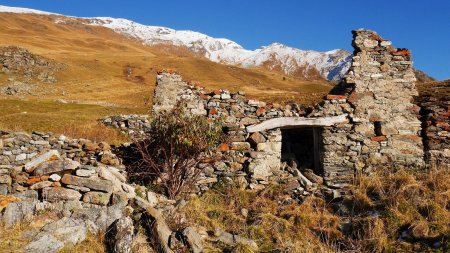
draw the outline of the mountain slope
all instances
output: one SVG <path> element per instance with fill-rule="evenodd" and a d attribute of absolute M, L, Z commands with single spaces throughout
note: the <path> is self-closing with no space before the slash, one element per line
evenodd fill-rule
<path fill-rule="evenodd" d="M 227 39 L 219 38 L 214 38 L 197 32 L 189 31 L 179 31 L 164 27 L 143 25 L 129 20 L 117 18 L 104 17 L 83 19 L 71 17 L 70 19 L 60 20 L 56 20 L 58 23 L 71 22 L 75 20 L 81 20 L 90 25 L 106 27 L 132 38 L 139 40 L 148 45 L 163 44 L 168 44 L 178 46 L 183 46 L 198 55 L 204 56 L 212 61 L 222 63 L 241 66 L 247 68 L 264 67 L 270 70 L 275 70 L 286 75 L 294 76 L 298 78 L 313 79 L 324 78 L 330 80 L 339 80 L 349 68 L 350 60 L 350 53 L 343 50 L 332 50 L 327 52 L 307 51 L 290 47 L 277 43 L 254 50 L 249 50 L 245 49 L 237 43 Z M 34 10 L 0 6 L 0 12 L 28 13 L 52 15 L 53 14 Z"/>

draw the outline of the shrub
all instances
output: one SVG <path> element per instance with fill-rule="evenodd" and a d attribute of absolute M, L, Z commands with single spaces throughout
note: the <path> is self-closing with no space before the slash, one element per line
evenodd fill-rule
<path fill-rule="evenodd" d="M 222 129 L 220 120 L 212 121 L 203 116 L 190 114 L 185 108 L 185 104 L 181 103 L 171 111 L 166 111 L 159 114 L 152 120 L 150 129 L 143 140 L 135 141 L 136 148 L 141 158 L 137 165 L 139 169 L 140 176 L 148 176 L 158 178 L 160 185 L 169 198 L 174 198 L 195 184 L 195 181 L 198 177 L 201 171 L 196 165 L 203 159 L 207 157 L 208 153 L 213 150 L 222 138 Z"/>

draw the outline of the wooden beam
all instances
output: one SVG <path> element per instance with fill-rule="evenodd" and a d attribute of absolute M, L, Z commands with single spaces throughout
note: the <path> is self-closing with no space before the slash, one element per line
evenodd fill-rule
<path fill-rule="evenodd" d="M 347 113 L 339 116 L 325 117 L 316 118 L 294 117 L 283 117 L 271 119 L 265 121 L 258 124 L 252 125 L 247 127 L 246 129 L 248 133 L 258 132 L 270 129 L 281 128 L 292 128 L 306 126 L 312 127 L 316 127 L 331 126 L 336 124 L 341 123 L 347 122 Z"/>

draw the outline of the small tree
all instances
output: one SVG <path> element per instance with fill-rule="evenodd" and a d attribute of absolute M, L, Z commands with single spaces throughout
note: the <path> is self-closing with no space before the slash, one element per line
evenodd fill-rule
<path fill-rule="evenodd" d="M 187 189 L 194 185 L 201 171 L 196 165 L 213 149 L 214 149 L 222 137 L 222 130 L 221 123 L 217 121 L 210 121 L 206 117 L 199 115 L 193 115 L 184 109 L 185 105 L 181 103 L 171 111 L 162 112 L 153 119 L 150 129 L 143 140 L 135 141 L 136 147 L 141 159 L 138 163 L 140 175 L 159 178 L 163 189 L 169 198 L 174 198 Z"/>

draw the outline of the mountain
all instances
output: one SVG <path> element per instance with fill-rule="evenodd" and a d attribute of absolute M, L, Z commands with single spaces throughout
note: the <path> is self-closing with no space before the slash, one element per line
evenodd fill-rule
<path fill-rule="evenodd" d="M 274 43 L 256 50 L 247 50 L 235 42 L 224 38 L 214 38 L 198 32 L 190 31 L 179 31 L 165 27 L 155 26 L 147 26 L 126 19 L 106 17 L 88 18 L 65 17 L 62 19 L 56 19 L 56 22 L 61 24 L 79 21 L 89 25 L 106 27 L 134 39 L 141 41 L 147 45 L 166 44 L 185 47 L 197 55 L 203 56 L 214 62 L 250 68 L 262 67 L 270 70 L 277 71 L 290 76 L 307 79 L 315 79 L 324 78 L 330 80 L 340 80 L 349 68 L 350 60 L 350 53 L 343 50 L 333 50 L 326 52 L 320 52 L 308 50 L 303 50 L 286 46 L 278 43 Z M 0 6 L 0 12 L 27 13 L 45 15 L 57 15 L 63 17 L 58 14 L 23 8 Z"/>

